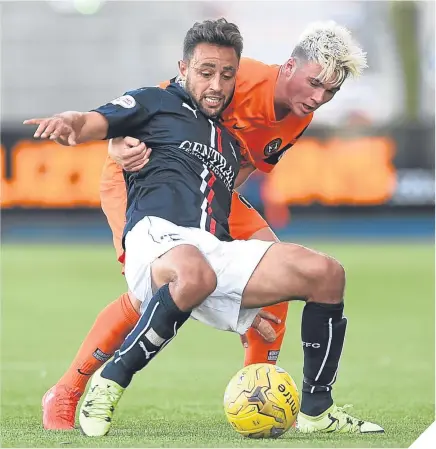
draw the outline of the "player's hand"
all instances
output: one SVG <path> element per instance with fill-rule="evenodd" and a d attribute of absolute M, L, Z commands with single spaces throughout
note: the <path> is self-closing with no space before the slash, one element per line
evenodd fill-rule
<path fill-rule="evenodd" d="M 135 138 L 130 137 L 110 139 L 108 153 L 111 158 L 126 171 L 131 172 L 135 172 L 140 170 L 148 163 L 152 150 L 151 148 L 147 148 L 144 143 Z"/>
<path fill-rule="evenodd" d="M 277 337 L 274 329 L 269 322 L 273 322 L 277 324 L 281 324 L 281 320 L 273 314 L 269 312 L 264 310 L 260 310 L 253 322 L 251 326 L 253 328 L 259 333 L 266 342 L 271 343 L 275 341 Z M 244 348 L 248 348 L 248 340 L 246 334 L 240 336 Z"/>
<path fill-rule="evenodd" d="M 67 144 L 73 146 L 77 144 L 78 131 L 73 126 L 73 118 L 57 115 L 56 115 L 55 116 L 46 118 L 35 118 L 23 121 L 23 124 L 28 125 L 38 125 L 38 126 L 34 134 L 34 138 L 48 139 L 58 141 L 63 144 Z"/>

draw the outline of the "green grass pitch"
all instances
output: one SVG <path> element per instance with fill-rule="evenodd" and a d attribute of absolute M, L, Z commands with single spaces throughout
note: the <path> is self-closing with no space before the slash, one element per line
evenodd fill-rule
<path fill-rule="evenodd" d="M 349 323 L 343 356 L 334 393 L 338 405 L 351 403 L 356 416 L 373 420 L 386 428 L 386 435 L 361 436 L 301 435 L 291 431 L 278 440 L 268 441 L 247 440 L 236 434 L 225 420 L 222 408 L 223 393 L 228 380 L 242 366 L 243 352 L 237 335 L 217 331 L 192 321 L 187 323 L 176 340 L 143 372 L 136 378 L 119 405 L 110 435 L 99 440 L 83 437 L 78 430 L 64 433 L 42 431 L 40 398 L 65 370 L 98 312 L 126 289 L 111 247 L 94 245 L 52 245 L 44 246 L 4 245 L 2 251 L 1 439 L 3 447 L 324 447 L 408 447 L 434 419 L 434 319 L 434 245 L 429 242 L 409 244 L 357 244 L 345 243 L 313 244 L 315 248 L 329 253 L 341 260 L 347 270 L 346 313 Z M 302 303 L 291 304 L 288 322 L 288 331 L 279 362 L 301 386 L 302 352 L 299 335 Z"/>

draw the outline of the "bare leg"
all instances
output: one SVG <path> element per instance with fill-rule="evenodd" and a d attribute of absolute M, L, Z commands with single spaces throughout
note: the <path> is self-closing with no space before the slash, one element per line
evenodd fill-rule
<path fill-rule="evenodd" d="M 113 360 L 106 365 L 102 372 L 102 377 L 112 380 L 123 387 L 127 387 L 135 373 L 145 367 L 170 340 L 176 336 L 178 330 L 189 317 L 192 309 L 199 304 L 215 290 L 217 281 L 215 273 L 200 251 L 193 245 L 181 245 L 173 248 L 153 262 L 151 269 L 152 281 L 157 290 L 153 297 L 147 305 L 137 324 L 116 353 Z"/>
<path fill-rule="evenodd" d="M 277 243 L 269 249 L 257 267 L 244 290 L 242 303 L 245 308 L 261 307 L 296 297 L 306 297 L 306 305 L 303 312 L 301 330 L 304 358 L 304 375 L 301 410 L 305 415 L 318 416 L 333 404 L 331 393 L 332 385 L 335 381 L 344 340 L 347 321 L 343 314 L 343 298 L 345 283 L 345 273 L 343 267 L 333 258 L 298 245 L 282 243 Z"/>

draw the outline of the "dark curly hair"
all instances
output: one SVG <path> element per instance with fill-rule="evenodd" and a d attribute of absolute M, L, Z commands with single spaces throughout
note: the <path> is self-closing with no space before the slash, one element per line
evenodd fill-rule
<path fill-rule="evenodd" d="M 190 60 L 197 45 L 204 43 L 212 44 L 225 47 L 230 47 L 234 49 L 237 55 L 238 59 L 240 59 L 243 48 L 243 39 L 237 26 L 233 23 L 228 22 L 225 18 L 221 18 L 216 20 L 207 20 L 195 23 L 192 28 L 188 30 L 184 40 L 183 53 L 183 58 L 186 60 Z"/>

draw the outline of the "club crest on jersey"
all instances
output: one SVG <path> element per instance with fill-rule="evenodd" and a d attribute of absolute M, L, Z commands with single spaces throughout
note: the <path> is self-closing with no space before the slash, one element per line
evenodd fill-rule
<path fill-rule="evenodd" d="M 111 101 L 112 104 L 121 106 L 121 107 L 129 109 L 135 107 L 136 103 L 136 101 L 133 96 L 129 95 L 126 95 L 119 97 Z"/>
<path fill-rule="evenodd" d="M 276 138 L 267 144 L 264 149 L 264 155 L 268 157 L 277 152 L 280 150 L 280 147 L 282 143 L 282 139 L 278 138 Z"/>

